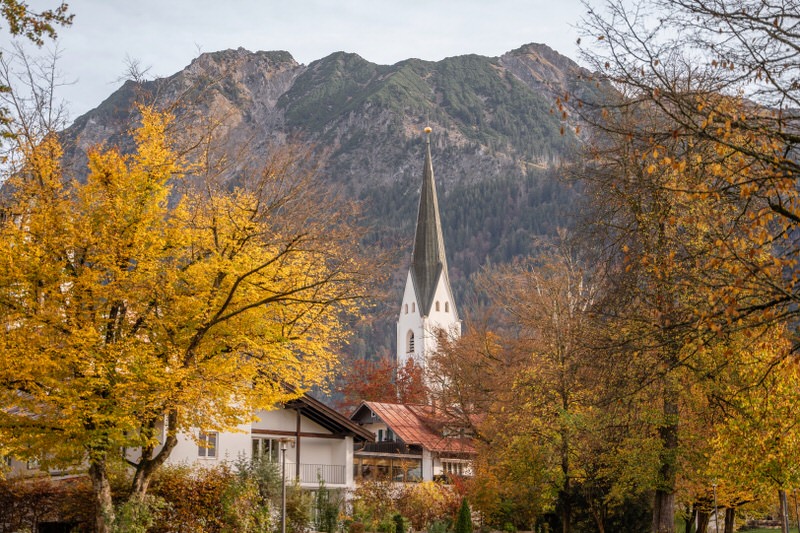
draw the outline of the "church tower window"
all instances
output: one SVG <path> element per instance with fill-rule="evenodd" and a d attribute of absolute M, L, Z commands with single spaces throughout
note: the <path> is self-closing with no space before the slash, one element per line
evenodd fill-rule
<path fill-rule="evenodd" d="M 407 337 L 407 353 L 411 354 L 415 352 L 415 340 L 413 331 L 409 331 Z"/>
<path fill-rule="evenodd" d="M 445 302 L 445 312 L 449 313 L 449 302 Z"/>
<path fill-rule="evenodd" d="M 437 301 L 435 303 L 435 309 L 438 313 L 440 310 L 440 303 L 441 302 Z"/>

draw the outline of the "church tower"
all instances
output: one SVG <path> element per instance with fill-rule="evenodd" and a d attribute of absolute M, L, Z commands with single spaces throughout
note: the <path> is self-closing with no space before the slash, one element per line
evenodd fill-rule
<path fill-rule="evenodd" d="M 426 367 L 428 357 L 438 349 L 438 331 L 457 338 L 461 333 L 461 322 L 458 316 L 449 280 L 446 257 L 430 150 L 430 128 L 425 128 L 426 148 L 415 238 L 411 264 L 408 274 L 397 323 L 397 365 L 402 368 L 412 358 L 418 366 Z"/>

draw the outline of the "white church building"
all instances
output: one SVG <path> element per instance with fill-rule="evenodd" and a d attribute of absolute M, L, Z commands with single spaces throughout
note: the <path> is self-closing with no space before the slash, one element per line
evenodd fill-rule
<path fill-rule="evenodd" d="M 471 436 L 459 422 L 451 419 L 433 405 L 416 405 L 363 401 L 350 418 L 376 435 L 377 439 L 356 450 L 354 456 L 354 477 L 356 481 L 368 479 L 389 479 L 396 482 L 414 482 L 447 479 L 452 476 L 471 476 L 475 450 Z M 452 340 L 461 336 L 461 324 L 450 284 L 430 147 L 430 128 L 426 128 L 425 156 L 413 252 L 397 320 L 397 366 L 402 369 L 410 360 L 424 369 L 428 368 L 429 357 L 437 351 L 440 335 L 448 335 Z"/>
<path fill-rule="evenodd" d="M 455 339 L 461 335 L 461 325 L 450 284 L 430 148 L 430 128 L 426 128 L 426 146 L 418 213 L 411 265 L 408 273 L 397 322 L 397 368 L 403 368 L 410 358 L 418 365 L 426 369 L 428 356 L 438 349 L 438 335 L 445 333 Z"/>

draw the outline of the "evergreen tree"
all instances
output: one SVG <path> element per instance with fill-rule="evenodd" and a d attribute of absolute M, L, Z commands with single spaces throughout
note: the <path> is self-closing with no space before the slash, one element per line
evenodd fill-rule
<path fill-rule="evenodd" d="M 473 533 L 473 527 L 470 508 L 466 498 L 463 498 L 455 526 L 454 533 Z"/>

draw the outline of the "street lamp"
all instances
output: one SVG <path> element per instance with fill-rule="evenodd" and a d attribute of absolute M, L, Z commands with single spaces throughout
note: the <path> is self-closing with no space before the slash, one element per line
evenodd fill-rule
<path fill-rule="evenodd" d="M 282 481 L 281 486 L 281 533 L 286 533 L 286 479 L 285 475 L 286 463 L 286 452 L 290 442 L 294 445 L 293 439 L 285 438 L 280 439 L 281 465 L 281 477 Z"/>

